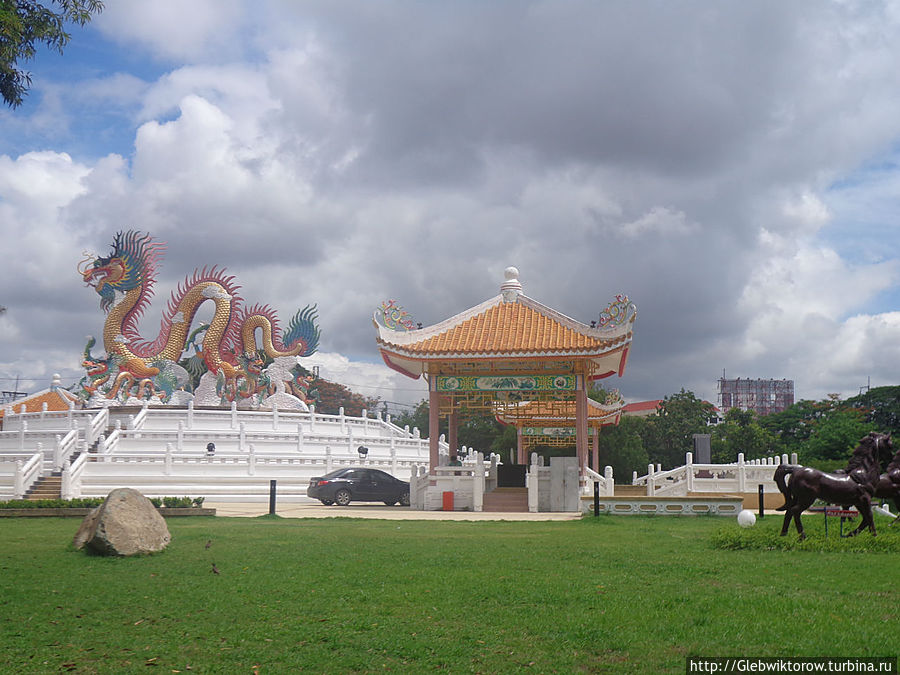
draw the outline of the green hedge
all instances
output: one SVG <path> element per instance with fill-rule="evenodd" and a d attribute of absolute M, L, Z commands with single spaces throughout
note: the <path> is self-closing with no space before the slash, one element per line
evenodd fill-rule
<path fill-rule="evenodd" d="M 0 501 L 0 509 L 30 509 L 53 508 L 93 508 L 102 504 L 106 498 L 98 497 L 90 498 L 28 500 L 18 500 Z M 201 507 L 204 501 L 203 497 L 192 498 L 188 497 L 151 497 L 150 500 L 156 507 L 179 508 Z"/>

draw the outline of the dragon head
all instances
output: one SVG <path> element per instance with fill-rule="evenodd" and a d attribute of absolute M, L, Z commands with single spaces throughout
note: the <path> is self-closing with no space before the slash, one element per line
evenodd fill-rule
<path fill-rule="evenodd" d="M 159 243 L 153 242 L 149 234 L 144 234 L 138 231 L 118 232 L 114 238 L 110 255 L 105 257 L 89 255 L 79 264 L 78 271 L 87 285 L 92 286 L 101 297 L 101 307 L 107 312 L 114 302 L 116 292 L 126 292 L 135 288 L 144 287 L 147 291 L 152 284 L 158 260 L 165 246 Z"/>

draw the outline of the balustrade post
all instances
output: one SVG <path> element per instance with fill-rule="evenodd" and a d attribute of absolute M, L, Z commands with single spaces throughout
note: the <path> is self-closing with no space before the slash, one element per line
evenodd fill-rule
<path fill-rule="evenodd" d="M 793 464 L 797 464 L 798 462 L 798 456 L 796 452 L 790 454 L 790 463 Z"/>
<path fill-rule="evenodd" d="M 352 455 L 356 452 L 354 445 L 353 434 L 353 428 L 348 426 L 346 430 L 347 436 L 347 443 L 348 453 Z"/>
<path fill-rule="evenodd" d="M 646 492 L 647 496 L 653 496 L 654 492 L 653 480 L 654 470 L 654 464 L 648 464 L 647 484 L 647 488 Z"/>
<path fill-rule="evenodd" d="M 44 419 L 48 410 L 48 404 L 46 401 L 42 403 L 41 408 L 40 415 L 40 419 Z"/>
<path fill-rule="evenodd" d="M 237 405 L 236 401 L 232 401 L 230 408 L 230 419 L 231 429 L 233 430 L 238 428 L 237 415 Z"/>
<path fill-rule="evenodd" d="M 365 436 L 368 431 L 368 411 L 364 408 L 361 413 L 363 420 L 363 435 Z"/>
<path fill-rule="evenodd" d="M 193 430 L 194 416 L 194 404 L 193 400 L 189 400 L 187 406 L 187 427 L 189 430 Z"/>
<path fill-rule="evenodd" d="M 63 465 L 61 479 L 61 499 L 71 499 L 71 462 L 67 459 Z"/>
<path fill-rule="evenodd" d="M 297 426 L 297 452 L 302 453 L 303 444 L 304 440 L 303 435 L 303 430 L 302 423 L 298 421 Z"/>
<path fill-rule="evenodd" d="M 611 466 L 607 465 L 604 470 L 605 486 L 605 492 L 604 496 L 614 496 L 614 484 L 613 469 Z"/>
<path fill-rule="evenodd" d="M 256 469 L 256 459 L 255 448 L 253 444 L 250 444 L 249 449 L 248 475 L 255 475 Z"/>
<path fill-rule="evenodd" d="M 279 422 L 279 411 L 277 403 L 273 402 L 272 415 L 272 427 L 273 431 L 277 431 Z"/>
<path fill-rule="evenodd" d="M 57 434 L 55 437 L 55 446 L 53 460 L 53 470 L 56 471 L 61 469 L 62 463 L 62 440 L 61 436 Z"/>
<path fill-rule="evenodd" d="M 167 443 L 164 461 L 164 475 L 168 476 L 172 474 L 173 456 L 173 449 L 171 443 Z"/>
<path fill-rule="evenodd" d="M 21 459 L 16 461 L 14 485 L 14 493 L 13 495 L 14 499 L 22 499 L 24 496 L 24 470 L 23 468 L 24 464 Z"/>
<path fill-rule="evenodd" d="M 314 403 L 310 403 L 308 407 L 309 407 L 309 416 L 310 430 L 312 435 L 314 429 L 314 420 L 316 411 L 316 407 Z"/>
<path fill-rule="evenodd" d="M 241 422 L 239 425 L 239 451 L 244 453 L 245 449 L 246 435 L 245 423 Z"/>
<path fill-rule="evenodd" d="M 685 456 L 685 463 L 687 487 L 688 492 L 693 491 L 694 487 L 693 460 L 692 452 L 687 452 Z"/>
<path fill-rule="evenodd" d="M 340 430 L 341 434 L 347 433 L 346 432 L 344 406 L 340 406 L 338 414 L 339 418 Z"/>
<path fill-rule="evenodd" d="M 326 446 L 325 450 L 326 460 L 326 473 L 331 473 L 333 464 L 332 459 L 332 452 L 330 446 Z"/>
<path fill-rule="evenodd" d="M 26 434 L 28 424 L 26 420 L 21 420 L 18 437 L 19 437 L 19 451 L 25 451 L 25 432 Z"/>
<path fill-rule="evenodd" d="M 786 464 L 788 463 L 788 456 L 786 453 L 781 455 L 781 463 Z"/>
<path fill-rule="evenodd" d="M 738 453 L 737 460 L 738 493 L 742 494 L 745 492 L 746 482 L 746 473 L 744 453 Z"/>
<path fill-rule="evenodd" d="M 179 420 L 177 424 L 176 441 L 176 448 L 178 452 L 183 452 L 184 432 L 184 424 L 182 420 Z"/>
<path fill-rule="evenodd" d="M 67 411 L 67 415 L 68 429 L 70 430 L 74 428 L 74 417 L 73 415 L 74 407 L 70 406 Z"/>
<path fill-rule="evenodd" d="M 135 418 L 133 414 L 129 414 L 128 419 L 127 428 L 131 430 L 135 430 Z"/>
<path fill-rule="evenodd" d="M 473 511 L 479 512 L 483 511 L 483 498 L 485 486 L 485 471 L 483 458 L 483 454 L 479 452 L 475 454 L 475 464 L 473 474 Z"/>

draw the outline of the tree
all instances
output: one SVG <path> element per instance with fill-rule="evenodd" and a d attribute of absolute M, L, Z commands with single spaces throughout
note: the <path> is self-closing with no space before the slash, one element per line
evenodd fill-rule
<path fill-rule="evenodd" d="M 852 408 L 830 410 L 828 415 L 821 420 L 804 446 L 800 456 L 801 463 L 811 460 L 838 460 L 845 463 L 849 458 L 850 452 L 866 434 L 873 429 L 873 425 L 865 420 L 865 415 L 862 411 Z"/>
<path fill-rule="evenodd" d="M 642 439 L 650 461 L 662 464 L 668 468 L 683 465 L 686 453 L 693 451 L 693 433 L 708 433 L 708 426 L 715 418 L 715 411 L 713 405 L 698 398 L 692 392 L 682 389 L 679 393 L 664 398 L 659 408 L 659 415 L 648 418 L 643 431 Z"/>
<path fill-rule="evenodd" d="M 752 410 L 742 410 L 738 408 L 731 408 L 726 413 L 722 423 L 713 428 L 711 436 L 712 463 L 730 463 L 736 461 L 738 453 L 743 453 L 746 459 L 760 458 L 775 453 L 776 439 L 772 433 L 760 425 L 757 413 Z"/>
<path fill-rule="evenodd" d="M 865 411 L 866 421 L 872 423 L 880 431 L 885 433 L 900 434 L 900 386 L 883 386 L 870 389 L 864 393 L 846 400 L 844 404 L 849 407 L 859 408 Z"/>
<path fill-rule="evenodd" d="M 649 463 L 648 456 L 642 441 L 641 432 L 647 423 L 644 419 L 637 417 L 623 416 L 618 425 L 603 427 L 598 436 L 599 466 L 598 470 L 601 474 L 605 466 L 612 466 L 614 479 L 617 483 L 626 484 L 631 482 L 632 472 L 637 471 L 639 475 L 645 474 Z"/>
<path fill-rule="evenodd" d="M 64 29 L 67 23 L 83 26 L 91 20 L 91 15 L 102 11 L 104 3 L 100 0 L 52 0 L 48 4 L 30 0 L 0 0 L 0 94 L 11 108 L 18 107 L 31 84 L 31 74 L 18 68 L 19 62 L 32 60 L 36 53 L 36 43 L 42 43 L 61 54 L 72 36 Z"/>

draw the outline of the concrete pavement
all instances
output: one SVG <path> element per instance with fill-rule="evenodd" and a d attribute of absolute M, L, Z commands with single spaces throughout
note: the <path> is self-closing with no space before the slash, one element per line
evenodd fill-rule
<path fill-rule="evenodd" d="M 379 503 L 364 503 L 354 504 L 344 507 L 323 505 L 317 501 L 304 502 L 277 502 L 275 511 L 276 515 L 288 518 L 333 518 L 337 517 L 406 520 L 510 521 L 556 521 L 577 520 L 582 516 L 578 513 L 524 513 L 451 511 L 420 511 L 398 506 L 389 506 Z M 216 509 L 217 517 L 254 517 L 269 514 L 269 502 L 258 502 L 246 503 L 205 501 L 203 506 Z"/>

